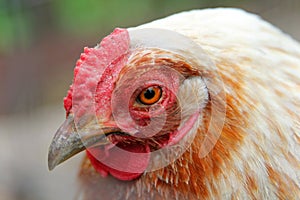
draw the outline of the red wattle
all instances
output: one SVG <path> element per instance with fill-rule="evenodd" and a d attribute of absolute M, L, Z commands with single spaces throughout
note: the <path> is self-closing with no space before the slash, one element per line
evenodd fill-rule
<path fill-rule="evenodd" d="M 150 149 L 148 145 L 143 144 L 137 145 L 129 144 L 122 144 L 122 143 L 108 149 L 104 147 L 97 147 L 91 148 L 87 150 L 87 155 L 96 171 L 105 177 L 109 174 L 118 179 L 127 181 L 135 179 L 142 175 L 146 169 L 148 165 L 150 158 Z"/>

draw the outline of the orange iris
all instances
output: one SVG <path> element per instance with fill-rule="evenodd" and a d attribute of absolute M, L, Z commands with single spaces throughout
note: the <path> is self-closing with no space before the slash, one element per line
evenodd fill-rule
<path fill-rule="evenodd" d="M 141 103 L 147 105 L 151 105 L 159 101 L 160 97 L 161 99 L 162 92 L 161 88 L 158 86 L 153 86 L 145 89 L 139 94 L 138 99 Z"/>

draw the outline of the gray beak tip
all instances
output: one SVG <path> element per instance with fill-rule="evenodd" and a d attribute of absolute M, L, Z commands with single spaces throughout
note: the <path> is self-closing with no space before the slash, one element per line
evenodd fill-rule
<path fill-rule="evenodd" d="M 49 151 L 48 158 L 48 167 L 49 171 L 52 171 L 56 166 L 56 164 L 54 163 L 51 155 Z"/>
<path fill-rule="evenodd" d="M 48 155 L 48 169 L 51 171 L 58 165 L 68 159 L 80 152 L 84 150 L 88 147 L 95 145 L 105 145 L 110 143 L 110 142 L 105 135 L 105 133 L 116 132 L 121 131 L 118 129 L 113 127 L 111 128 L 102 128 L 95 122 L 92 124 L 96 124 L 98 129 L 91 129 L 86 132 L 78 133 L 74 123 L 73 116 L 69 115 L 65 121 L 60 127 L 57 131 L 50 145 Z M 84 135 L 85 137 L 84 141 L 82 140 L 81 135 Z M 91 123 L 85 123 L 92 127 Z"/>
<path fill-rule="evenodd" d="M 51 171 L 56 167 L 54 166 L 53 166 L 48 163 L 48 170 Z"/>
<path fill-rule="evenodd" d="M 51 172 L 54 168 L 65 160 L 73 155 L 74 150 L 78 152 L 78 150 L 76 146 L 76 144 L 80 143 L 80 139 L 76 133 L 74 129 L 74 124 L 72 116 L 69 116 L 57 131 L 50 145 L 48 153 L 48 168 Z M 74 147 L 71 145 L 75 143 Z"/>

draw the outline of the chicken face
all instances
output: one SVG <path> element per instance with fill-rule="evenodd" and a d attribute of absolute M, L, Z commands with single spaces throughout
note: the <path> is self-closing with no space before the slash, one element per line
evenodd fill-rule
<path fill-rule="evenodd" d="M 299 183 L 299 132 L 300 98 L 299 94 L 300 76 L 300 48 L 299 43 L 259 17 L 237 9 L 225 8 L 216 8 L 183 12 L 130 29 L 117 29 L 94 48 L 86 48 L 76 64 L 73 83 L 64 102 L 67 114 L 67 119 L 57 132 L 49 149 L 49 168 L 53 169 L 57 165 L 80 151 L 86 150 L 87 154 L 80 169 L 80 199 L 181 199 L 296 199 L 300 196 Z"/>
<path fill-rule="evenodd" d="M 86 49 L 77 63 L 74 73 L 74 81 L 65 100 L 65 106 L 67 114 L 67 120 L 57 132 L 50 147 L 49 154 L 49 168 L 53 169 L 58 164 L 81 151 L 87 148 L 87 155 L 95 169 L 103 176 L 110 174 L 121 180 L 131 180 L 138 177 L 143 173 L 161 168 L 176 160 L 186 149 L 191 143 L 201 120 L 201 112 L 208 100 L 208 91 L 209 81 L 201 79 L 201 73 L 205 73 L 205 69 L 209 64 L 211 69 L 211 62 L 198 46 L 185 37 L 173 32 L 159 29 L 131 31 L 116 29 L 112 34 L 104 38 L 100 45 L 92 49 Z M 193 50 L 199 51 L 198 58 L 191 59 Z M 161 35 L 156 39 L 148 40 L 154 35 Z M 181 48 L 177 49 L 176 40 L 181 44 Z"/>

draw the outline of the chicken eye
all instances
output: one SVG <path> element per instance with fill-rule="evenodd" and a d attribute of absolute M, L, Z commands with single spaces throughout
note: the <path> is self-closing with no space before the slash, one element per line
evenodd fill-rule
<path fill-rule="evenodd" d="M 145 89 L 139 94 L 138 99 L 140 103 L 147 105 L 151 105 L 157 102 L 158 102 L 161 97 L 162 93 L 162 89 L 158 86 L 153 86 Z"/>

